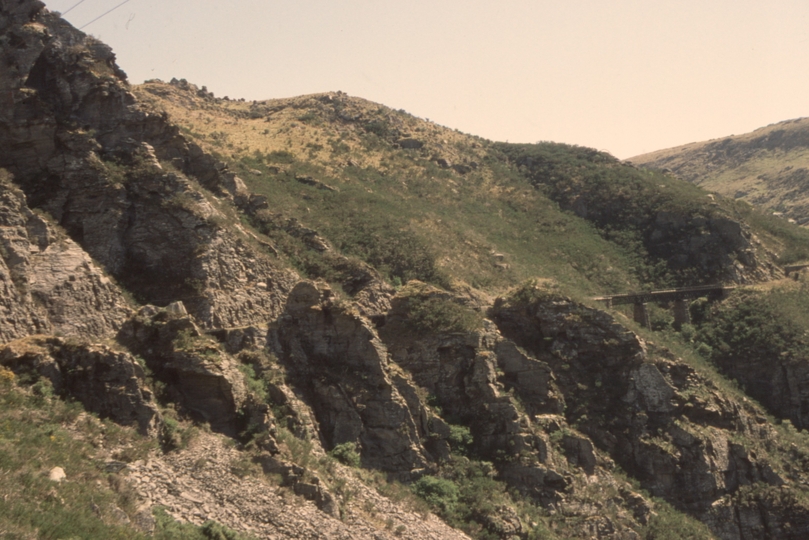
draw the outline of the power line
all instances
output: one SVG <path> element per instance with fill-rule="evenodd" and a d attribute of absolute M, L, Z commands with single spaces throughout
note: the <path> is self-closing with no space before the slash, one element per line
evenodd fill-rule
<path fill-rule="evenodd" d="M 64 12 L 61 13 L 62 16 L 66 15 L 68 13 L 74 9 L 76 7 L 84 2 L 86 0 L 79 0 L 79 2 L 78 2 Z"/>
<path fill-rule="evenodd" d="M 117 9 L 123 5 L 129 2 L 131 0 L 124 0 L 124 1 L 107 11 L 97 17 L 79 28 L 79 30 L 81 30 L 93 23 L 102 18 L 113 11 Z"/>

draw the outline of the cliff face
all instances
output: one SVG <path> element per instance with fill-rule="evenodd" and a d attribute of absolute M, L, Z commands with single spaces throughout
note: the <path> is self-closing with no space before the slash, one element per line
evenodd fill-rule
<path fill-rule="evenodd" d="M 410 218 L 395 218 L 356 243 L 367 256 L 363 262 L 348 253 L 348 233 L 332 223 L 332 239 L 285 212 L 289 199 L 251 192 L 236 174 L 162 115 L 136 100 L 108 47 L 72 28 L 34 0 L 0 1 L 0 168 L 0 383 L 9 402 L 41 409 L 2 413 L 44 423 L 40 445 L 57 444 L 56 423 L 75 441 L 90 440 L 77 460 L 101 462 L 119 502 L 110 507 L 108 491 L 58 504 L 134 535 L 160 532 L 151 511 L 162 505 L 176 518 L 201 526 L 207 519 L 267 537 L 366 538 L 536 538 L 541 537 L 656 538 L 675 525 L 679 533 L 737 539 L 806 537 L 809 531 L 803 463 L 809 443 L 770 424 L 765 412 L 707 367 L 681 357 L 630 330 L 622 316 L 596 310 L 534 281 L 510 291 L 481 290 L 461 283 L 407 227 Z M 465 149 L 462 136 L 437 144 L 411 119 L 392 130 L 367 120 L 368 107 L 332 97 L 313 100 L 322 114 L 336 114 L 348 145 L 360 140 L 427 173 L 399 183 L 368 170 L 341 185 L 276 170 L 273 178 L 314 207 L 317 197 L 337 197 L 321 207 L 343 217 L 340 206 L 385 188 L 435 201 L 434 187 L 462 200 L 464 188 L 485 202 L 474 207 L 482 221 L 491 204 L 499 204 L 497 228 L 513 213 L 558 206 L 532 216 L 532 235 L 592 231 L 582 217 L 602 231 L 588 238 L 603 248 L 618 229 L 639 243 L 638 260 L 662 259 L 676 275 L 746 282 L 779 276 L 779 270 L 749 227 L 719 211 L 682 212 L 679 199 L 626 209 L 629 192 L 616 193 L 589 175 L 568 190 L 538 162 L 521 160 L 502 148 L 487 155 L 482 144 Z M 138 432 L 160 445 L 137 454 L 133 444 L 107 443 L 99 419 L 47 418 L 57 400 L 51 394 L 81 403 L 83 410 Z M 461 241 L 490 276 L 506 282 L 513 271 L 502 252 L 480 251 L 482 231 Z M 20 533 L 45 535 L 45 528 L 18 522 Z M 652 185 L 633 176 L 628 184 L 648 195 Z M 332 282 L 300 278 L 289 263 Z M 398 283 L 417 271 L 435 281 Z M 3 471 L 13 487 L 29 472 Z M 276 110 L 255 105 L 252 113 L 269 119 Z M 42 492 L 49 504 L 59 499 L 58 486 Z M 0 510 L 13 497 L 0 486 Z M 374 245 L 381 236 L 394 257 Z M 522 174 L 534 185 L 507 182 Z M 504 246 L 519 235 L 508 230 Z M 0 453 L 10 448 L 0 434 Z"/>
<path fill-rule="evenodd" d="M 131 94 L 109 48 L 73 28 L 35 2 L 3 3 L 3 39 L 10 45 L 2 49 L 2 83 L 8 103 L 3 108 L 4 120 L 0 129 L 0 166 L 9 169 L 33 206 L 49 213 L 97 262 L 143 300 L 164 304 L 181 298 L 206 326 L 240 326 L 277 315 L 292 276 L 276 267 L 248 234 L 219 225 L 233 219 L 219 202 L 238 192 L 239 180 L 179 135 L 179 131 L 162 117 L 143 110 Z"/>
<path fill-rule="evenodd" d="M 548 364 L 556 375 L 556 382 L 568 405 L 566 416 L 602 450 L 636 478 L 652 495 L 664 498 L 679 508 L 698 516 L 711 525 L 715 533 L 728 538 L 746 538 L 744 517 L 737 517 L 736 525 L 724 524 L 720 534 L 714 515 L 718 506 L 734 505 L 733 496 L 741 487 L 760 484 L 782 487 L 786 481 L 774 471 L 771 461 L 756 454 L 761 445 L 776 444 L 777 435 L 766 425 L 756 409 L 727 395 L 689 366 L 666 351 L 645 343 L 603 314 L 554 297 L 538 298 L 531 302 L 503 302 L 496 306 L 494 319 L 504 334 Z M 750 510 L 736 507 L 741 514 Z"/>
<path fill-rule="evenodd" d="M 4 322 L 0 329 L 0 342 L 30 335 L 58 333 L 89 338 L 97 338 L 114 332 L 129 314 L 130 309 L 120 291 L 81 247 L 54 226 L 48 218 L 33 212 L 27 205 L 25 195 L 9 181 L 8 174 L 0 173 L 0 280 L 0 301 Z"/>

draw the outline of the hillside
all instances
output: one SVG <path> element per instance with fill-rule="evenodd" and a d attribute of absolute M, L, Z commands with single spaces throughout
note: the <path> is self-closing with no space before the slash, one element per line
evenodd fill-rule
<path fill-rule="evenodd" d="M 648 284 L 662 286 L 725 282 L 756 282 L 779 274 L 773 259 L 795 259 L 806 244 L 788 232 L 770 233 L 779 224 L 759 219 L 754 235 L 745 225 L 725 227 L 726 222 L 750 221 L 749 211 L 728 201 L 713 201 L 706 193 L 660 174 L 636 170 L 603 153 L 560 144 L 518 145 L 495 143 L 426 122 L 406 113 L 338 93 L 252 103 L 220 99 L 182 80 L 169 84 L 152 81 L 134 89 L 141 101 L 169 114 L 185 134 L 242 179 L 249 190 L 276 203 L 259 218 L 253 213 L 253 224 L 283 245 L 281 225 L 291 219 L 308 225 L 346 254 L 364 259 L 399 281 L 415 278 L 435 282 L 444 269 L 472 286 L 497 292 L 536 275 L 536 269 L 583 296 L 625 290 Z M 403 255 L 398 245 L 409 245 L 407 259 L 422 253 L 421 260 L 389 260 Z M 749 261 L 734 268 L 733 261 Z"/>
<path fill-rule="evenodd" d="M 520 145 L 487 141 L 339 92 L 257 102 L 223 99 L 184 80 L 130 86 L 109 47 L 71 27 L 36 0 L 0 0 L 0 87 L 10 89 L 0 113 L 0 535 L 12 538 L 185 538 L 542 539 L 806 538 L 809 534 L 808 352 L 805 274 L 784 280 L 783 264 L 809 257 L 809 231 L 660 172 L 636 168 L 593 149 L 552 143 Z M 689 300 L 690 323 L 674 325 L 670 305 L 649 305 L 650 325 L 634 323 L 631 308 L 604 309 L 592 296 L 706 283 L 736 286 L 727 298 Z"/>
<path fill-rule="evenodd" d="M 736 135 L 704 142 L 690 144 L 633 157 L 629 161 L 638 165 L 662 170 L 667 168 L 680 178 L 727 197 L 738 199 L 780 214 L 802 225 L 809 223 L 809 142 L 809 118 L 801 118 L 773 124 L 743 135 Z"/>

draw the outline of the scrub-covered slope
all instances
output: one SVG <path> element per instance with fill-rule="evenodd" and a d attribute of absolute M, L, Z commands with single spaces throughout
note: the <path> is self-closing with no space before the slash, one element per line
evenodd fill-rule
<path fill-rule="evenodd" d="M 491 143 L 340 92 L 252 103 L 220 99 L 182 80 L 167 84 L 151 80 L 134 91 L 181 126 L 183 132 L 237 173 L 252 192 L 267 197 L 268 208 L 258 199 L 245 205 L 254 225 L 273 237 L 277 248 L 307 273 L 323 276 L 322 260 L 299 249 L 301 232 L 289 232 L 301 223 L 345 254 L 367 261 L 396 282 L 416 278 L 436 283 L 453 276 L 481 289 L 500 290 L 539 273 L 586 293 L 621 291 L 649 283 L 689 285 L 718 282 L 754 282 L 780 275 L 772 260 L 796 249 L 796 243 L 771 238 L 766 226 L 746 224 L 747 211 L 661 174 L 636 170 L 601 152 L 560 144 L 516 145 Z"/>

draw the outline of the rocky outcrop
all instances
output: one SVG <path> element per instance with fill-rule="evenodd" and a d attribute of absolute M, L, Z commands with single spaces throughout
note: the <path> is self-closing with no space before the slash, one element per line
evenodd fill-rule
<path fill-rule="evenodd" d="M 238 361 L 220 349 L 216 341 L 202 333 L 191 317 L 185 313 L 181 303 L 175 303 L 165 310 L 146 305 L 124 325 L 117 338 L 129 348 L 142 356 L 157 378 L 167 385 L 165 398 L 179 405 L 180 412 L 210 425 L 211 429 L 231 435 L 237 435 L 239 423 L 238 416 L 247 402 L 247 394 L 242 373 L 238 370 Z"/>
<path fill-rule="evenodd" d="M 453 452 L 454 460 L 466 450 L 451 433 L 463 425 L 471 432 L 471 453 L 494 463 L 498 478 L 516 490 L 548 507 L 556 508 L 567 515 L 585 519 L 594 527 L 592 534 L 611 535 L 632 534 L 649 515 L 650 506 L 634 515 L 629 501 L 641 497 L 611 475 L 612 461 L 601 454 L 586 436 L 572 428 L 562 414 L 567 405 L 550 366 L 502 335 L 493 323 L 484 319 L 478 328 L 459 331 L 442 330 L 437 319 L 432 329 L 416 329 L 412 321 L 414 306 L 429 300 L 475 306 L 478 300 L 410 282 L 392 301 L 392 308 L 380 333 L 395 362 L 409 373 L 441 417 L 429 420 L 433 432 L 424 434 L 436 445 L 450 443 L 446 449 Z M 591 507 L 585 492 L 594 485 L 605 490 L 624 490 L 627 500 L 620 499 L 621 511 L 606 516 L 603 508 Z M 524 535 L 523 525 L 495 512 L 483 519 L 490 533 Z M 448 313 L 452 310 L 436 307 L 434 313 Z"/>
<path fill-rule="evenodd" d="M 809 510 L 799 494 L 787 487 L 777 488 L 757 488 L 740 490 L 739 494 L 714 506 L 703 519 L 722 539 L 733 540 L 752 540 L 764 538 L 771 539 L 798 540 L 806 537 L 809 533 Z"/>
<path fill-rule="evenodd" d="M 283 487 L 290 487 L 295 494 L 315 503 L 320 510 L 331 516 L 339 518 L 340 512 L 336 499 L 318 477 L 311 472 L 291 462 L 285 461 L 274 456 L 262 455 L 257 460 L 266 474 L 280 475 Z"/>
<path fill-rule="evenodd" d="M 533 436 L 524 416 L 520 414 L 503 387 L 498 381 L 498 358 L 494 351 L 499 336 L 491 329 L 466 333 L 441 333 L 416 335 L 407 325 L 407 298 L 398 295 L 393 301 L 393 308 L 381 332 L 384 341 L 396 363 L 410 373 L 417 385 L 422 388 L 441 410 L 443 417 L 471 427 L 476 451 L 489 459 L 502 455 L 518 456 L 521 451 L 547 453 L 542 440 Z M 553 400 L 548 391 L 543 397 Z"/>
<path fill-rule="evenodd" d="M 269 341 L 293 378 L 293 384 L 305 393 L 317 418 L 320 432 L 328 449 L 346 442 L 357 443 L 365 466 L 406 474 L 427 465 L 425 451 L 419 440 L 416 423 L 406 402 L 393 382 L 387 352 L 370 323 L 350 306 L 332 297 L 332 291 L 326 285 L 301 281 L 290 293 L 285 311 L 272 331 Z"/>
<path fill-rule="evenodd" d="M 638 479 L 651 494 L 666 499 L 677 507 L 713 523 L 705 517 L 724 505 L 732 505 L 741 487 L 758 485 L 781 486 L 785 481 L 774 469 L 774 464 L 738 439 L 757 444 L 772 445 L 776 434 L 756 420 L 761 415 L 750 406 L 724 397 L 714 385 L 667 351 L 645 343 L 621 326 L 608 314 L 579 305 L 550 293 L 536 290 L 529 301 L 524 290 L 522 300 L 498 300 L 493 309 L 493 318 L 504 335 L 552 367 L 555 380 L 567 406 L 564 416 L 591 439 L 593 443 Z M 589 442 L 565 436 L 562 443 L 569 458 L 586 468 L 591 463 Z M 514 386 L 528 408 L 535 398 Z M 789 511 L 782 509 L 781 519 L 788 519 Z M 713 530 L 725 537 L 721 526 Z"/>
<path fill-rule="evenodd" d="M 223 226 L 232 211 L 226 201 L 239 193 L 240 181 L 195 145 L 187 142 L 163 115 L 151 112 L 136 102 L 108 47 L 74 29 L 33 0 L 1 5 L 0 15 L 6 23 L 0 31 L 0 40 L 15 45 L 2 48 L 0 85 L 9 101 L 0 120 L 0 165 L 10 169 L 32 206 L 47 211 L 95 260 L 143 300 L 164 305 L 180 298 L 205 327 L 225 327 L 262 324 L 278 315 L 293 277 L 275 266 L 262 248 L 252 245 L 250 236 Z"/>
<path fill-rule="evenodd" d="M 0 343 L 21 337 L 0 349 L 0 361 L 23 381 L 19 392 L 71 396 L 96 413 L 155 436 L 161 423 L 154 397 L 143 381 L 147 370 L 164 408 L 163 443 L 173 422 L 205 424 L 237 441 L 238 451 L 204 428 L 188 450 L 182 444 L 163 444 L 169 452 L 118 468 L 141 493 L 139 516 L 157 504 L 194 524 L 212 518 L 264 536 L 462 538 L 462 534 L 394 505 L 359 480 L 382 485 L 384 474 L 347 471 L 326 453 L 361 458 L 361 464 L 407 482 L 427 477 L 466 489 L 469 478 L 500 499 L 479 505 L 469 523 L 487 536 L 528 538 L 539 534 L 538 513 L 518 511 L 517 497 L 543 508 L 563 532 L 598 538 L 631 538 L 656 519 L 655 506 L 615 472 L 616 462 L 648 491 L 709 524 L 723 538 L 777 537 L 805 531 L 805 505 L 795 495 L 806 474 L 777 460 L 787 453 L 759 410 L 665 350 L 645 342 L 610 315 L 544 290 L 522 290 L 492 306 L 485 294 L 451 280 L 450 291 L 412 282 L 396 292 L 375 268 L 344 255 L 320 233 L 291 215 L 273 213 L 273 198 L 255 193 L 226 165 L 185 138 L 166 117 L 136 100 L 108 47 L 75 30 L 33 0 L 0 2 L 0 90 L 0 165 L 15 175 L 0 181 Z M 600 177 L 620 165 L 593 151 L 577 150 L 588 155 L 574 174 L 554 176 L 532 162 L 518 162 L 560 205 L 610 232 L 644 241 L 648 264 L 664 260 L 675 276 L 746 282 L 779 275 L 771 259 L 748 229 L 711 205 L 692 206 L 661 196 L 647 207 L 643 178 L 624 174 L 626 193 Z M 429 176 L 438 171 L 457 196 L 489 175 L 456 144 L 421 131 L 405 132 L 406 115 L 375 112 L 339 94 L 303 98 L 315 116 L 367 134 L 367 141 L 407 156 Z M 291 184 L 310 195 L 338 197 L 353 189 L 329 167 L 302 177 L 295 169 L 269 171 L 270 155 L 245 170 Z M 303 281 L 280 265 L 286 257 L 342 286 L 340 294 L 321 282 Z M 117 286 L 98 268 L 103 268 L 145 305 L 132 315 Z M 255 119 L 278 112 L 255 103 L 229 117 Z M 479 252 L 505 270 L 505 255 L 493 245 Z M 213 107 L 214 97 L 179 80 L 176 84 Z M 525 185 L 492 208 L 535 195 Z M 433 196 L 402 181 L 398 197 Z M 348 137 L 332 144 L 334 153 L 360 151 Z M 240 223 L 240 213 L 268 234 L 264 239 Z M 126 351 L 88 341 L 114 336 Z M 290 496 L 305 510 L 288 512 Z M 604 169 L 586 167 L 598 160 L 607 161 Z M 29 337 L 37 332 L 71 337 Z M 415 175 L 431 185 L 441 179 Z M 4 385 L 16 378 L 4 369 Z"/>
<path fill-rule="evenodd" d="M 152 391 L 146 386 L 144 369 L 131 354 L 114 350 L 105 346 L 93 345 L 52 337 L 32 337 L 12 342 L 0 349 L 0 364 L 26 378 L 45 378 L 57 394 L 74 399 L 82 403 L 87 410 L 121 424 L 136 426 L 143 434 L 156 435 L 160 421 L 160 416 Z"/>
<path fill-rule="evenodd" d="M 657 213 L 647 233 L 647 243 L 650 254 L 667 260 L 670 268 L 676 272 L 689 271 L 712 277 L 715 282 L 754 283 L 776 279 L 783 277 L 783 271 L 775 262 L 776 257 L 767 251 L 744 224 L 725 216 L 705 217 L 662 211 Z"/>
<path fill-rule="evenodd" d="M 42 216 L 31 211 L 27 206 L 24 194 L 12 184 L 4 172 L 0 170 L 0 292 L 0 342 L 35 334 L 54 333 L 85 338 L 95 338 L 115 333 L 131 310 L 117 286 L 100 270 L 84 250 Z"/>

